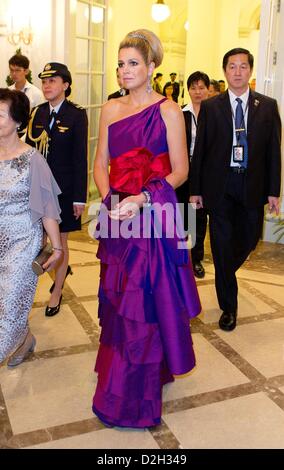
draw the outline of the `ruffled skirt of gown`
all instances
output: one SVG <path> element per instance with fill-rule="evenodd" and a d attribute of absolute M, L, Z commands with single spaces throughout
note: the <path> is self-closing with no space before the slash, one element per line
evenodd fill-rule
<path fill-rule="evenodd" d="M 189 317 L 199 314 L 200 306 L 195 282 L 189 263 L 178 265 L 173 262 L 167 254 L 163 245 L 159 240 L 131 239 L 101 240 L 97 256 L 101 261 L 101 275 L 99 293 L 99 316 L 101 328 L 100 344 L 95 369 L 98 374 L 98 381 L 93 401 L 93 412 L 106 424 L 120 426 L 140 428 L 155 426 L 160 423 L 162 407 L 162 389 L 163 385 L 174 380 L 172 374 L 185 374 L 195 366 L 195 360 L 189 326 Z"/>

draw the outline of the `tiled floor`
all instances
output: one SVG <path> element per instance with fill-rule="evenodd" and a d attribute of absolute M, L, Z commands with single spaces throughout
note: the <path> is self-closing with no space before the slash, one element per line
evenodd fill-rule
<path fill-rule="evenodd" d="M 197 362 L 196 368 L 186 376 L 165 387 L 162 425 L 153 430 L 105 429 L 91 411 L 91 401 L 97 378 L 93 371 L 98 346 L 99 328 L 97 318 L 97 290 L 99 278 L 99 264 L 95 255 L 98 244 L 87 237 L 86 228 L 82 233 L 72 234 L 70 242 L 71 264 L 75 275 L 67 277 L 61 312 L 51 319 L 44 316 L 44 307 L 49 297 L 48 290 L 52 282 L 48 274 L 41 276 L 30 319 L 31 327 L 37 339 L 36 352 L 24 363 L 12 370 L 0 366 L 0 448 L 49 448 L 116 449 L 135 448 L 139 449 L 260 448 L 284 448 L 284 246 L 262 243 L 239 272 L 239 316 L 238 327 L 231 333 L 222 332 L 218 326 L 219 312 L 214 287 L 214 271 L 208 246 L 205 263 L 207 275 L 204 280 L 197 281 L 203 307 L 203 313 L 191 323 Z"/>

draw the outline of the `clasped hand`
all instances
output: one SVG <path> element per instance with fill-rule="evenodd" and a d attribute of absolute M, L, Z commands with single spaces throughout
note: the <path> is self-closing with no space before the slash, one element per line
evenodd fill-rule
<path fill-rule="evenodd" d="M 110 218 L 116 220 L 121 220 L 130 219 L 134 217 L 138 213 L 140 209 L 146 201 L 145 195 L 142 193 L 135 196 L 129 196 L 115 206 L 114 209 L 110 210 L 109 213 Z"/>

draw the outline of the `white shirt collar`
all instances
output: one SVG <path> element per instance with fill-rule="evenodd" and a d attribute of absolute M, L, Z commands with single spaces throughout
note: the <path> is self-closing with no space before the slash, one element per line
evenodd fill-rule
<path fill-rule="evenodd" d="M 26 80 L 24 87 L 20 90 L 25 93 L 27 89 L 28 89 L 32 87 L 32 84 Z M 16 91 L 16 85 L 15 83 L 10 87 L 9 88 L 11 89 L 15 89 Z"/>
<path fill-rule="evenodd" d="M 240 96 L 235 95 L 229 88 L 228 90 L 230 101 L 232 106 L 236 106 L 237 105 L 236 100 L 238 98 L 240 98 L 245 106 L 246 106 L 249 97 L 250 89 L 249 87 L 248 87 L 245 93 L 244 93 Z"/>
<path fill-rule="evenodd" d="M 50 115 L 53 110 L 57 113 L 58 113 L 60 108 L 62 104 L 65 100 L 62 100 L 59 104 L 54 107 L 50 106 L 52 105 L 50 104 L 49 103 Z"/>
<path fill-rule="evenodd" d="M 182 110 L 183 112 L 188 111 L 190 111 L 193 115 L 194 113 L 194 111 L 192 103 L 191 102 L 189 103 L 182 108 Z"/>
<path fill-rule="evenodd" d="M 27 79 L 24 87 L 22 91 L 24 91 L 24 92 L 28 89 L 32 88 L 32 85 Z"/>

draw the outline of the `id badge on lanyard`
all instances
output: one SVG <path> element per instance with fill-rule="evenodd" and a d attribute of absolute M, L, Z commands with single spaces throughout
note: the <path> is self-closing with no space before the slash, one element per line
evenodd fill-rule
<path fill-rule="evenodd" d="M 238 163 L 243 163 L 244 161 L 244 146 L 242 145 L 234 145 L 233 148 L 233 162 Z"/>

